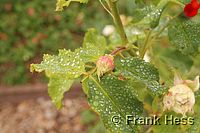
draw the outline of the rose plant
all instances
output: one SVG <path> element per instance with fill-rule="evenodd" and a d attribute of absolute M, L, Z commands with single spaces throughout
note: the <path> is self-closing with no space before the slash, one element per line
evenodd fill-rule
<path fill-rule="evenodd" d="M 82 47 L 73 51 L 64 49 L 60 50 L 58 55 L 52 55 L 44 54 L 43 61 L 39 64 L 31 64 L 30 70 L 40 72 L 44 71 L 49 80 L 48 87 L 48 93 L 57 108 L 61 108 L 64 93 L 68 91 L 72 85 L 76 80 L 80 80 L 84 91 L 87 96 L 89 105 L 99 115 L 105 126 L 108 132 L 119 133 L 117 132 L 126 133 L 146 132 L 163 133 L 167 132 L 178 133 L 200 133 L 200 95 L 199 91 L 200 57 L 200 16 L 198 12 L 200 5 L 198 0 L 132 0 L 126 0 L 123 2 L 129 2 L 133 6 L 132 14 L 128 16 L 119 14 L 118 0 L 99 0 L 100 4 L 113 19 L 115 27 L 108 25 L 102 30 L 104 35 L 99 34 L 96 30 L 92 28 L 87 31 L 84 38 Z M 88 0 L 57 0 L 56 11 L 61 11 L 73 2 L 88 3 Z M 148 118 L 160 119 L 155 124 L 142 122 L 142 118 Z M 165 119 L 169 116 L 173 116 L 172 124 L 166 124 Z M 132 116 L 137 122 L 135 122 L 127 116 Z M 195 122 L 187 120 L 190 116 Z"/>

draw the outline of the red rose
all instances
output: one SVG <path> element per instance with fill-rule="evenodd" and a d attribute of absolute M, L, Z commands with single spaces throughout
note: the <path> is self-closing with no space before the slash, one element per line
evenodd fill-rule
<path fill-rule="evenodd" d="M 186 5 L 184 9 L 184 14 L 188 17 L 193 17 L 197 15 L 198 14 L 198 10 L 200 6 L 200 5 L 198 1 L 199 0 L 192 0 L 192 2 Z"/>

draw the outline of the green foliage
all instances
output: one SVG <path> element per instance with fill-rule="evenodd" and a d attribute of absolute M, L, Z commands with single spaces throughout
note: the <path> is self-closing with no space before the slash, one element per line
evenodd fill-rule
<path fill-rule="evenodd" d="M 96 115 L 90 110 L 83 110 L 85 111 L 81 112 L 81 123 L 84 124 L 89 124 L 96 121 Z"/>
<path fill-rule="evenodd" d="M 199 35 L 200 37 L 200 22 L 198 21 L 188 19 L 182 16 L 179 16 L 171 25 L 169 29 L 169 38 L 173 45 L 177 47 L 180 51 L 187 55 L 190 54 L 196 54 L 198 52 L 198 48 L 200 45 L 200 40 Z M 194 17 L 193 19 L 195 19 Z"/>
<path fill-rule="evenodd" d="M 188 133 L 193 133 L 200 132 L 200 91 L 197 91 L 195 95 L 195 98 L 196 102 L 194 110 L 195 112 L 194 120 L 194 124 L 192 125 L 191 126 L 188 130 Z"/>
<path fill-rule="evenodd" d="M 64 93 L 69 90 L 75 78 L 77 78 L 85 71 L 84 62 L 82 62 L 78 52 L 73 52 L 65 50 L 60 50 L 58 56 L 44 55 L 43 60 L 41 63 L 42 64 L 33 64 L 31 65 L 31 69 L 32 73 L 34 71 L 40 72 L 45 71 L 47 76 L 49 77 L 48 92 L 53 102 L 56 106 L 57 108 L 61 108 L 62 104 L 61 103 Z"/>
<path fill-rule="evenodd" d="M 151 90 L 151 94 L 154 95 L 159 95 L 163 94 L 164 90 L 164 89 L 159 83 L 159 75 L 157 69 L 150 64 L 138 58 L 129 58 L 125 59 L 121 59 L 119 64 L 118 62 L 115 69 L 119 69 L 123 76 L 129 78 L 134 78 L 141 81 L 142 82 Z"/>
<path fill-rule="evenodd" d="M 125 119 L 126 121 L 126 115 L 131 114 L 137 117 L 141 115 L 143 111 L 143 108 L 142 103 L 137 100 L 135 96 L 132 92 L 133 88 L 129 85 L 127 81 L 121 81 L 115 76 L 109 75 L 105 75 L 101 80 L 101 82 L 98 81 L 97 77 L 90 76 L 88 81 L 87 82 L 88 87 L 89 89 L 88 96 L 88 100 L 92 108 L 97 112 L 98 112 L 102 119 L 106 128 L 112 132 L 119 132 L 117 131 L 125 132 L 127 133 L 132 132 L 137 129 L 136 126 L 132 125 L 127 125 Z M 120 118 L 121 122 L 117 124 L 111 124 L 113 119 L 111 118 L 115 116 L 120 116 Z"/>
<path fill-rule="evenodd" d="M 74 80 L 75 79 L 80 77 L 85 71 L 85 63 L 90 62 L 95 62 L 100 56 L 104 54 L 106 43 L 105 39 L 101 36 L 94 30 L 89 30 L 85 37 L 84 42 L 85 44 L 83 48 L 77 49 L 73 52 L 72 51 L 63 49 L 64 50 L 59 50 L 59 54 L 57 55 L 58 56 L 45 54 L 43 57 L 43 61 L 39 64 L 31 64 L 30 69 L 31 72 L 35 71 L 40 72 L 45 71 L 46 75 L 49 77 L 48 91 L 50 96 L 53 101 L 53 102 L 59 109 L 62 105 L 61 103 L 64 93 L 69 90 Z M 97 48 L 100 46 L 99 42 L 93 42 L 91 41 L 97 38 L 101 39 L 102 45 L 102 46 L 104 46 L 99 49 Z"/>
<path fill-rule="evenodd" d="M 179 111 L 173 110 L 175 112 L 171 112 L 170 107 L 166 106 L 170 101 L 182 103 L 180 107 L 172 103 L 176 109 L 183 107 L 189 103 L 193 106 L 194 100 L 193 92 L 190 89 L 191 95 L 187 97 L 190 98 L 184 105 L 179 99 L 183 99 L 182 95 L 177 95 L 175 99 L 171 99 L 172 92 L 166 93 L 167 89 L 173 87 L 173 82 L 174 75 L 180 72 L 184 78 L 189 79 L 195 72 L 195 77 L 200 72 L 198 60 L 199 60 L 199 47 L 200 41 L 198 36 L 200 36 L 199 32 L 200 22 L 199 16 L 191 19 L 182 16 L 183 8 L 188 1 L 174 0 L 158 0 L 154 1 L 138 0 L 132 1 L 135 8 L 133 12 L 139 12 L 129 17 L 125 17 L 120 20 L 120 15 L 118 14 L 117 5 L 115 0 L 108 0 L 104 1 L 100 1 L 104 8 L 110 13 L 113 18 L 114 22 L 117 26 L 116 30 L 108 36 L 108 47 L 106 38 L 98 33 L 95 29 L 89 29 L 84 38 L 83 43 L 83 47 L 77 49 L 73 52 L 69 50 L 60 50 L 58 55 L 44 55 L 43 61 L 39 64 L 31 64 L 31 71 L 35 71 L 40 72 L 44 71 L 49 79 L 49 93 L 55 105 L 59 108 L 61 107 L 62 99 L 65 92 L 68 91 L 75 80 L 81 78 L 82 87 L 87 97 L 91 107 L 100 117 L 107 131 L 115 133 L 118 132 L 123 133 L 144 132 L 165 133 L 170 132 L 175 133 L 180 132 L 197 132 L 199 129 L 199 92 L 196 92 L 196 103 L 194 107 L 194 114 L 189 114 L 191 110 L 188 106 L 186 114 L 196 118 L 196 125 L 185 124 L 181 125 L 171 124 L 166 125 L 165 120 L 166 115 L 169 117 L 183 118 Z M 95 65 L 99 58 L 109 53 L 114 59 L 115 68 L 109 71 L 97 78 L 97 69 Z M 127 124 L 127 119 L 126 115 L 133 115 L 134 118 L 155 116 L 161 118 L 161 125 L 151 125 L 147 126 L 138 124 Z M 66 1 L 58 0 L 56 10 L 63 10 L 63 6 L 68 6 L 73 1 L 84 3 L 88 1 L 72 0 Z M 194 82 L 190 80 L 183 80 L 180 84 L 186 88 L 182 89 L 188 90 L 188 84 L 193 84 Z M 93 117 L 90 118 L 90 114 L 85 114 L 91 119 L 88 123 L 93 120 Z M 166 94 L 170 100 L 166 102 Z M 181 93 L 185 96 L 184 92 L 175 92 Z M 171 47 L 171 43 L 176 47 Z M 195 81 L 195 86 L 199 85 Z M 170 111 L 166 112 L 166 108 Z"/>
<path fill-rule="evenodd" d="M 166 85 L 172 85 L 173 83 L 174 73 L 174 69 L 179 70 L 182 74 L 184 76 L 188 75 L 188 74 L 191 70 L 194 65 L 193 59 L 189 56 L 185 55 L 176 49 L 168 46 L 163 46 L 159 44 L 158 44 L 153 47 L 153 51 L 154 55 L 153 56 L 153 60 L 152 62 L 158 69 L 161 79 L 162 82 L 165 82 Z"/>
<path fill-rule="evenodd" d="M 71 79 L 77 78 L 85 71 L 84 68 L 84 62 L 82 61 L 78 52 L 79 52 L 78 50 L 73 52 L 72 52 L 68 50 L 59 50 L 59 52 L 58 56 L 44 55 L 43 60 L 41 63 L 42 64 L 32 64 L 31 67 L 31 71 L 35 71 L 33 70 L 40 72 L 45 71 L 47 75 L 51 76 L 51 74 L 56 74 L 65 75 Z"/>
<path fill-rule="evenodd" d="M 164 10 L 167 4 L 165 4 L 169 1 L 167 0 L 161 0 L 160 2 L 158 1 L 146 1 L 136 0 L 135 3 L 136 6 L 134 12 L 135 17 L 134 15 L 134 17 L 136 21 L 135 22 L 139 21 L 138 25 L 142 25 L 151 26 L 149 27 L 154 28 L 158 26 L 162 13 Z"/>
<path fill-rule="evenodd" d="M 38 61 L 38 60 L 44 52 L 47 53 L 54 53 L 60 48 L 70 48 L 74 49 L 75 47 L 79 46 L 80 41 L 78 40 L 75 42 L 69 41 L 73 39 L 74 34 L 69 30 L 73 30 L 75 26 L 74 21 L 78 12 L 79 11 L 58 14 L 54 13 L 53 10 L 55 2 L 53 1 L 48 2 L 36 0 L 36 1 L 22 1 L 17 0 L 15 1 L 0 1 L 1 12 L 0 16 L 2 20 L 0 24 L 0 34 L 5 36 L 5 40 L 0 37 L 0 63 L 1 83 L 8 84 L 17 84 L 29 82 L 32 80 L 33 75 L 29 74 L 28 68 L 30 61 Z M 78 9 L 77 7 L 73 7 L 71 8 Z M 77 31 L 81 31 L 80 27 Z M 68 30 L 66 30 L 66 24 L 67 26 Z M 68 22 L 65 22 L 67 18 Z M 68 46 L 67 42 L 70 44 Z"/>
<path fill-rule="evenodd" d="M 106 47 L 106 40 L 104 36 L 99 35 L 97 31 L 94 29 L 89 29 L 87 33 L 85 35 L 83 45 L 84 48 L 87 47 L 87 43 L 90 43 L 97 47 L 102 51 L 105 51 Z"/>
<path fill-rule="evenodd" d="M 98 116 L 91 110 L 84 110 L 81 114 L 81 123 L 84 125 L 88 127 L 88 133 L 106 133 L 106 130 L 104 126 L 102 121 L 98 119 Z"/>
<path fill-rule="evenodd" d="M 193 125 L 188 129 L 188 133 L 195 133 L 200 132 L 200 117 L 199 119 L 200 115 L 199 114 L 195 116 L 194 119 L 194 125 Z"/>
<path fill-rule="evenodd" d="M 161 118 L 160 119 L 160 125 L 154 125 L 153 128 L 153 132 L 156 133 L 161 133 L 159 132 L 166 133 L 170 133 L 168 132 L 175 133 L 179 133 L 181 129 L 180 125 L 173 124 L 172 125 L 169 121 L 167 125 L 166 123 L 166 117 L 170 118 L 174 117 L 173 118 L 175 117 L 180 118 L 182 117 L 176 115 L 176 114 L 172 112 L 168 112 L 164 114 L 163 114 Z"/>
<path fill-rule="evenodd" d="M 191 2 L 189 1 L 191 0 L 176 0 L 182 2 L 184 4 Z"/>
<path fill-rule="evenodd" d="M 99 57 L 105 53 L 106 47 L 106 40 L 103 36 L 99 35 L 97 31 L 94 29 L 89 29 L 87 33 L 85 35 L 83 44 L 83 48 L 82 48 L 80 53 L 82 58 L 85 62 L 95 62 Z"/>
<path fill-rule="evenodd" d="M 160 58 L 161 61 L 165 62 L 171 66 L 178 69 L 182 72 L 188 72 L 191 68 L 193 66 L 193 62 L 191 58 L 190 57 L 183 54 L 179 51 L 175 49 L 169 48 L 167 48 L 167 51 L 163 49 L 162 50 L 160 46 L 159 49 L 160 47 L 160 50 L 156 49 L 158 50 L 155 49 L 155 55 L 159 56 L 157 57 Z M 185 65 L 182 65 L 183 64 Z"/>
<path fill-rule="evenodd" d="M 65 75 L 53 74 L 49 75 L 48 75 L 50 79 L 49 78 L 48 89 L 48 93 L 51 98 L 53 103 L 55 104 L 57 108 L 61 108 L 62 106 L 62 100 L 64 96 L 64 93 L 68 91 L 72 85 L 74 81 L 74 80 L 66 78 Z"/>
<path fill-rule="evenodd" d="M 88 133 L 108 133 L 105 128 L 102 121 L 99 121 L 95 126 L 91 127 L 88 129 Z"/>
<path fill-rule="evenodd" d="M 38 82 L 42 82 L 46 81 L 42 75 L 30 74 L 28 66 L 29 66 L 30 62 L 38 63 L 41 59 L 43 53 L 56 54 L 57 50 L 63 48 L 70 49 L 74 49 L 80 46 L 82 39 L 84 31 L 89 27 L 93 27 L 99 30 L 102 29 L 105 24 L 107 24 L 110 19 L 106 19 L 107 17 L 103 11 L 102 7 L 97 7 L 99 1 L 91 1 L 91 4 L 87 6 L 89 9 L 84 8 L 85 5 L 81 5 L 75 3 L 70 6 L 70 10 L 63 12 L 54 12 L 55 4 L 54 0 L 48 2 L 39 0 L 29 0 L 28 2 L 25 0 L 14 0 L 16 1 L 8 0 L 2 0 L 0 3 L 0 10 L 1 12 L 0 17 L 3 21 L 0 22 L 0 75 L 0 80 L 1 84 L 11 85 L 16 84 L 20 84 Z M 100 21 L 101 19 L 101 25 L 94 24 Z M 93 13 L 94 11 L 99 13 Z"/>

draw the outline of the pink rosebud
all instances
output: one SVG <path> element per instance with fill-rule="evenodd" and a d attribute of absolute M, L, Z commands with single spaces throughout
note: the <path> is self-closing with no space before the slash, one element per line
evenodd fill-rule
<path fill-rule="evenodd" d="M 96 64 L 97 69 L 97 73 L 99 80 L 102 75 L 103 77 L 103 74 L 107 73 L 105 72 L 113 71 L 114 67 L 115 67 L 114 62 L 114 57 L 111 55 L 104 55 L 106 56 L 101 56 L 98 60 Z"/>

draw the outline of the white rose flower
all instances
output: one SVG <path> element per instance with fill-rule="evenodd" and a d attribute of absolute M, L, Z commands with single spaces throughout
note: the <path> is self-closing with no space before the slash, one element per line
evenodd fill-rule
<path fill-rule="evenodd" d="M 197 76 L 194 81 L 188 80 L 184 80 L 175 78 L 175 85 L 169 89 L 167 94 L 164 96 L 163 101 L 164 107 L 164 111 L 167 110 L 171 110 L 177 113 L 181 113 L 184 117 L 185 116 L 187 112 L 193 112 L 193 107 L 195 103 L 195 98 L 194 91 L 197 91 L 199 88 L 199 76 Z"/>

